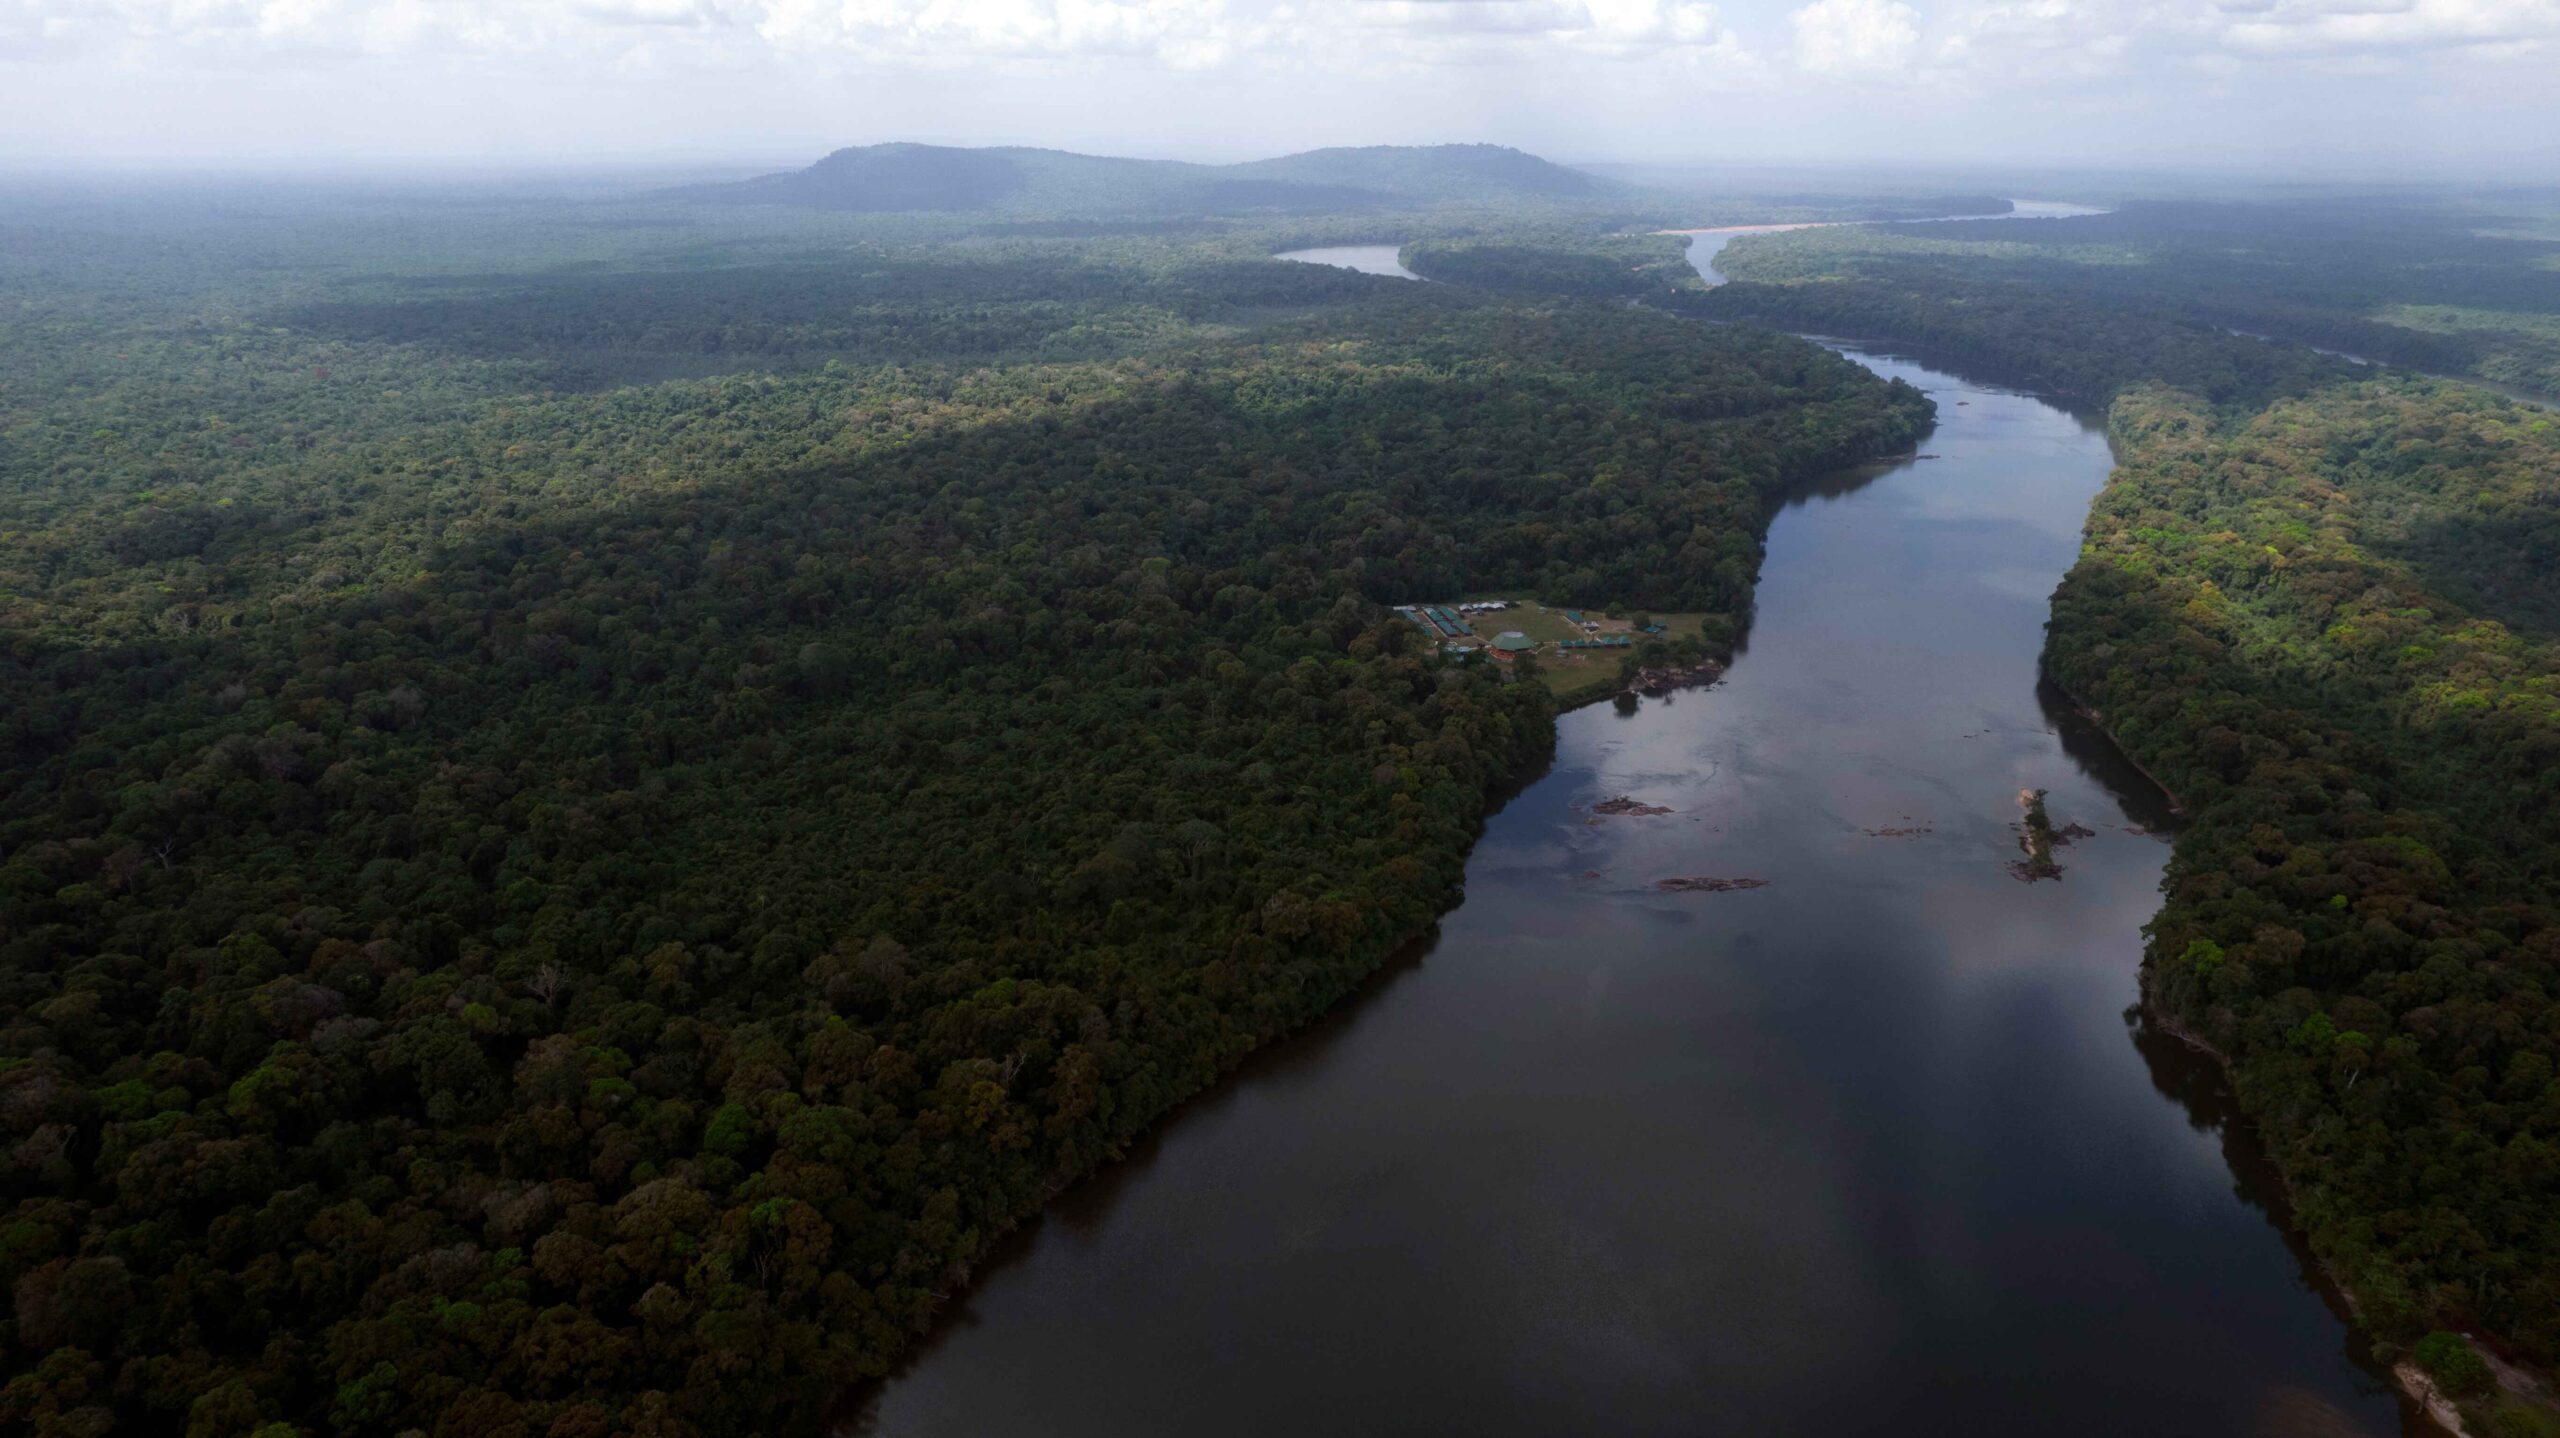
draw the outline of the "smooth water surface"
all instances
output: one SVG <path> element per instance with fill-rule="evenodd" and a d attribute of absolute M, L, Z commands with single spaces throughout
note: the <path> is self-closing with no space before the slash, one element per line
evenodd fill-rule
<path fill-rule="evenodd" d="M 1879 221 L 1839 221 L 1738 227 L 1684 232 L 1691 236 L 1686 256 L 1704 280 L 1711 286 L 1728 283 L 1730 279 L 1715 267 L 1714 261 L 1731 242 L 1744 236 L 1800 229 L 1887 223 Z M 2108 213 L 2106 208 L 2073 202 L 2025 200 L 2011 200 L 2012 210 L 1995 215 L 1952 215 L 1897 223 L 1936 223 L 1969 220 L 2046 220 L 2074 218 Z"/>
<path fill-rule="evenodd" d="M 1714 266 L 1714 261 L 1730 243 L 1744 236 L 1823 226 L 1803 225 L 1772 225 L 1767 226 L 1742 227 L 1693 233 L 1687 251 L 1687 258 L 1708 285 L 1719 286 L 1728 283 L 1730 279 Z"/>
<path fill-rule="evenodd" d="M 1948 216 L 1947 220 L 1978 218 L 2033 220 L 2075 218 L 2111 213 L 2108 207 L 2075 202 L 2011 199 L 2012 209 L 1999 215 L 1983 216 Z"/>
<path fill-rule="evenodd" d="M 1718 688 L 1565 717 L 1555 767 L 1493 818 L 1439 940 L 1308 1035 L 1279 1046 L 1005 1247 L 908 1372 L 870 1396 L 853 1429 L 889 1435 L 1724 1434 L 2393 1434 L 2405 1421 L 2263 1207 L 2246 1138 L 2227 1136 L 2219 1081 L 2184 1049 L 2129 1026 L 2141 937 L 2166 855 L 2156 798 L 2037 681 L 2041 622 L 2109 458 L 2101 435 L 2053 407 L 1889 358 L 1858 357 L 1935 392 L 1942 415 L 1928 455 L 1809 489 L 1773 525 L 1749 648 Z M 2046 787 L 2055 820 L 2088 824 L 2057 883 L 2012 878 L 2019 790 Z M 1767 879 L 1757 891 L 1667 895 L 1655 881 L 1688 875 Z M 1673 808 L 1665 816 L 1595 818 L 1589 806 L 1618 794 Z"/>
<path fill-rule="evenodd" d="M 1402 266 L 1399 260 L 1400 246 L 1392 244 L 1308 248 L 1275 254 L 1273 259 L 1338 266 L 1382 276 L 1418 280 L 1423 277 Z"/>

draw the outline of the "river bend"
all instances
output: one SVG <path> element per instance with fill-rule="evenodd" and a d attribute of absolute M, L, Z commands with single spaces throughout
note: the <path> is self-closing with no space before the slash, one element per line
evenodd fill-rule
<path fill-rule="evenodd" d="M 1716 689 L 1565 716 L 1555 766 L 1492 819 L 1438 940 L 1315 1029 L 1267 1054 L 1005 1245 L 908 1370 L 872 1395 L 852 1427 L 885 1435 L 1447 1433 L 2392 1434 L 2404 1417 L 2267 1209 L 2269 1186 L 2209 1067 L 2129 1020 L 2142 938 L 2166 855 L 2159 798 L 2037 681 L 2042 621 L 2110 457 L 2094 427 L 2043 402 L 1877 353 L 1851 356 L 1932 391 L 1942 411 L 1926 454 L 1807 487 L 1774 521 L 1747 649 Z M 2063 878 L 2030 885 L 2008 873 L 2023 788 L 2047 788 L 2053 817 L 2094 831 L 2062 852 Z M 1750 892 L 1662 894 L 1657 880 L 1701 876 L 1768 879 Z M 1599 818 L 1590 805 L 1625 794 L 1671 814 Z"/>

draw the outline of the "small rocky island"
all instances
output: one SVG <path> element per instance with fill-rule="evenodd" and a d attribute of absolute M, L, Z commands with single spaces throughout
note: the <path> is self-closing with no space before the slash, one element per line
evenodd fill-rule
<path fill-rule="evenodd" d="M 2008 866 L 2013 875 L 2026 882 L 2059 878 L 2064 871 L 2054 857 L 2054 851 L 2078 839 L 2093 836 L 2094 831 L 2074 821 L 2057 828 L 2051 821 L 2045 804 L 2046 790 L 2020 790 L 2018 801 L 2025 814 L 2021 822 L 2019 844 L 2026 857 Z"/>
<path fill-rule="evenodd" d="M 1591 811 L 1595 815 L 1643 817 L 1665 815 L 1676 812 L 1669 807 L 1649 805 L 1623 795 L 1593 805 Z"/>
<path fill-rule="evenodd" d="M 1659 697 L 1679 688 L 1700 687 L 1714 683 L 1722 674 L 1724 666 L 1711 658 L 1686 666 L 1641 667 L 1629 680 L 1629 692 Z"/>

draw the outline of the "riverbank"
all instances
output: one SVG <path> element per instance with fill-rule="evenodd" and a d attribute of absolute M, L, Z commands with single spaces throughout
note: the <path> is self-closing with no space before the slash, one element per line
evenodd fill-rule
<path fill-rule="evenodd" d="M 2406 1375 L 2388 1374 L 2387 1367 L 2376 1371 L 2387 1375 L 2386 1380 L 2396 1390 L 2408 1397 L 2412 1403 L 2422 1404 L 2428 1401 L 2427 1395 L 2418 1391 L 2417 1386 L 2410 1381 Z M 2152 783 L 2159 786 L 2162 792 L 2169 795 L 2172 804 L 2183 810 L 2183 802 L 2180 796 L 2170 792 L 2165 785 L 2160 785 L 2158 777 L 2128 752 L 2123 752 L 2123 746 L 2119 744 L 2115 746 L 2121 752 L 2126 763 L 2140 772 Z M 2074 707 L 2080 709 L 2090 720 L 2091 726 L 2113 739 L 2102 719 L 2089 711 L 2088 706 L 2080 705 L 2074 700 Z M 2314 1255 L 2313 1262 L 2318 1271 L 2336 1277 L 2328 1268 L 2326 1261 Z M 1702 257 L 1699 266 L 1701 273 L 1711 280 L 1718 278 L 1705 264 Z M 2297 1223 L 2290 1231 L 2307 1242 L 2307 1238 L 2298 1227 L 2298 1221 L 2288 1217 L 2287 1223 Z M 2349 1321 L 2356 1321 L 2361 1329 L 2361 1322 L 2353 1317 L 2359 1310 L 2349 1305 Z M 2297 1214 L 2301 1211 L 2288 1203 L 2285 1210 L 2288 1216 Z M 1732 227 L 1723 233 L 1729 235 L 1732 231 L 1755 229 L 1761 227 Z M 2226 1070 L 2223 1079 L 2227 1088 L 2232 1085 Z M 2292 1181 L 2279 1173 L 2278 1178 L 2285 1185 Z M 1605 697 L 1605 692 L 1592 697 Z M 2472 380 L 2462 380 L 2467 383 L 2478 383 Z M 2339 1291 L 2344 1296 L 2345 1290 Z"/>
<path fill-rule="evenodd" d="M 1053 1173 L 1036 1193 L 1008 1212 L 991 1215 L 975 1233 L 977 1247 L 934 1285 L 935 1308 L 908 1360 L 918 1362 L 961 1323 L 960 1313 L 944 1301 L 973 1290 L 999 1248 L 1016 1242 L 1009 1236 L 1040 1228 L 1042 1217 L 1066 1198 L 1101 1180 L 1133 1152 L 1236 1092 L 1263 1063 L 1285 1070 L 1306 1029 L 1359 1004 L 1381 973 L 1397 971 L 1430 946 L 1441 921 L 1465 901 L 1463 889 L 1415 889 L 1415 908 L 1427 900 L 1433 917 L 1393 939 L 1361 939 L 1353 950 L 1330 953 L 1320 965 L 1296 965 L 1311 970 L 1310 976 L 1277 993 L 1263 1011 L 1279 1011 L 1271 1031 L 1228 1042 L 1214 1071 L 1191 1070 L 1167 1086 L 1160 1106 L 1124 1109 L 1117 1117 L 1135 1126 L 1135 1136 L 1071 1170 Z M 1625 688 L 1624 672 L 1608 649 L 1609 662 L 1589 661 L 1596 679 L 1534 705 L 1524 693 L 1509 711 L 1518 723 L 1485 723 L 1469 731 L 1425 736 L 1415 744 L 1416 762 L 1428 763 L 1435 744 L 1482 752 L 1496 745 L 1522 762 L 1497 772 L 1484 786 L 1481 814 L 1475 819 L 1466 853 L 1515 796 L 1548 775 L 1558 726 L 1550 720 L 1534 737 L 1535 717 L 1547 703 L 1555 716 L 1610 697 Z M 1833 467 L 1802 458 L 1787 468 L 1801 471 L 1782 485 L 1772 483 L 1762 502 L 1746 511 L 1728 528 L 1735 552 L 1763 553 L 1767 531 L 1796 487 L 1821 482 Z M 1926 404 L 1891 386 L 1868 387 L 1864 376 L 1845 376 L 1852 393 L 1878 395 L 1879 411 L 1898 416 L 1894 450 L 1908 448 L 1908 429 L 1920 423 Z M 1689 645 L 1719 643 L 1734 615 L 1650 610 L 1646 613 Z M 1250 963 L 1273 966 L 1269 944 L 1239 948 L 1243 958 L 1212 950 L 1201 957 L 1202 985 L 1239 983 L 1235 971 Z M 1410 795 L 1390 785 L 1365 801 L 1356 790 L 1344 801 L 1391 814 L 1410 811 Z M 835 1411 L 846 1421 L 857 1421 L 859 1408 L 886 1390 L 859 1383 L 840 1395 Z M 1317 920 L 1302 921 L 1294 934 L 1281 926 L 1290 916 L 1266 907 L 1266 927 L 1292 939 L 1308 933 Z M 1438 635 L 1406 652 L 1427 662 L 1438 653 Z M 1582 624 L 1566 629 L 1559 610 L 1554 637 L 1589 637 Z M 1123 1011 L 1108 1020 L 1114 1027 L 1146 1022 Z M 1615 633 L 1631 631 L 1632 616 L 1601 625 Z M 1413 859 L 1401 854 L 1391 861 L 1411 875 Z M 1479 621 L 1486 634 L 1501 628 L 1495 615 Z M 1809 365 L 1820 358 L 1810 353 L 1790 358 Z M 1332 895 L 1312 901 L 1336 908 Z M 1621 615 L 1633 616 L 1632 606 L 1621 606 Z M 1808 455 L 1822 452 L 1808 447 L 1796 452 Z"/>
<path fill-rule="evenodd" d="M 2560 410 L 2560 396 L 2493 379 L 2477 374 L 2422 368 L 2321 345 L 2288 335 L 2227 327 L 2228 334 L 2267 343 L 2298 345 L 2319 354 L 2335 358 L 2382 373 L 2412 374 L 2484 389 L 2521 404 L 2547 410 Z"/>
<path fill-rule="evenodd" d="M 2127 759 L 2183 775 L 2207 807 L 2184 828 L 2143 971 L 2144 1004 L 2164 1028 L 2212 1056 L 2251 1124 L 2265 1127 L 2270 1170 L 2289 1198 L 2287 1218 L 2355 1324 L 2393 1367 L 2393 1387 L 2451 1431 L 2512 1410 L 2525 1433 L 2560 1429 L 2545 1383 L 2526 1373 L 2484 1394 L 2471 1390 L 2495 1344 L 2548 1352 L 2549 1311 L 2528 1298 L 2551 1249 L 2533 1230 L 2498 1225 L 2548 1186 L 2496 1164 L 2427 1170 L 2428 1156 L 2509 1132 L 2505 1108 L 2474 1098 L 2454 1069 L 2474 1059 L 2436 1044 L 2429 1008 L 2380 998 L 2409 991 L 2416 943 L 2535 946 L 2532 884 L 2475 864 L 2472 834 L 2509 863 L 2548 840 L 2498 804 L 2513 771 L 2499 730 L 2440 724 L 2413 742 L 2403 730 L 2413 694 L 2456 714 L 2495 707 L 2428 673 L 2377 675 L 2329 637 L 2354 631 L 2363 614 L 2342 606 L 2308 637 L 2287 628 L 2286 570 L 2319 575 L 2316 591 L 2429 593 L 2428 575 L 2366 550 L 2350 514 L 2396 506 L 2441 524 L 2465 514 L 2454 477 L 2412 486 L 2323 458 L 2367 447 L 2402 421 L 2374 419 L 2376 386 L 2350 383 L 2282 400 L 2282 458 L 2248 412 L 2205 421 L 2201 401 L 2157 389 L 2129 389 L 2114 410 L 2124 461 L 2089 521 L 2088 553 L 2056 595 L 2047 664 L 2055 682 L 2142 716 L 2148 753 Z M 2463 879 L 2429 886 L 2424 927 L 2399 924 L 2380 874 L 2357 870 L 2353 856 L 2386 828 Z M 2256 482 L 2334 494 L 2327 544 L 2299 546 L 2213 479 L 2245 464 Z M 2220 574 L 2185 547 L 2204 537 L 2281 557 L 2278 573 L 2205 619 Z M 2291 807 L 2296 785 L 2340 793 L 2378 789 L 2373 778 L 2430 763 L 2441 773 L 2363 814 Z M 2313 701 L 2280 678 L 2286 665 L 2333 664 L 2371 684 L 2354 698 Z M 2503 983 L 2495 964 L 2430 970 L 2434 1004 L 2476 1002 Z M 2500 1236 L 2459 1265 L 2400 1226 L 2415 1212 L 2447 1230 Z M 2437 454 L 2442 475 L 2515 462 L 2502 440 Z M 2397 400 L 2467 415 L 2469 401 L 2404 386 Z M 2551 663 L 2518 638 L 2506 662 L 2537 672 Z M 2467 622 L 2449 601 L 2436 601 L 2435 622 L 2450 633 Z M 2270 879 L 2256 857 L 2282 854 L 2286 878 Z M 2387 1070 L 2361 1059 L 2380 1044 L 2395 1054 Z M 2400 636 L 2422 655 L 2429 630 Z M 2413 1346 L 2444 1384 L 2407 1359 Z"/>
<path fill-rule="evenodd" d="M 2415 1364 L 2403 1356 L 2382 1366 L 2395 1390 L 2411 1405 L 2412 1423 L 2432 1424 L 2435 1430 L 2458 1434 L 2467 1433 L 2454 1402 Z M 2123 760 L 2168 798 L 2174 816 L 2186 814 L 2185 802 L 2158 774 L 2119 739 L 2097 709 L 2072 694 L 2047 665 L 2047 679 L 2079 716 L 2105 736 Z M 2333 1261 L 2311 1244 L 2311 1236 L 2297 1226 L 2294 1230 L 2324 1282 L 2334 1289 L 2343 1312 L 2362 1334 L 2370 1335 L 2362 1305 Z M 2211 1056 L 2225 1086 L 2238 1096 L 2235 1068 L 2227 1056 L 2205 1044 L 2182 1025 L 2164 1021 L 2164 1027 Z M 2269 1169 L 2284 1195 L 2288 1224 L 2302 1211 L 2293 1196 L 2294 1176 L 2270 1160 Z M 2141 986 L 2146 1010 L 2166 1019 L 2168 1008 L 2157 998 L 2152 966 L 2146 961 Z M 1720 279 L 1702 258 L 1698 264 L 1703 276 Z M 2084 403 L 2093 403 L 2104 396 L 2088 393 L 2077 397 Z M 2481 383 L 2475 379 L 2447 376 L 2449 383 Z M 2530 1386 L 2539 1392 L 2538 1380 Z"/>
<path fill-rule="evenodd" d="M 1737 1430 L 1844 1436 L 1903 1425 L 2004 1433 L 2071 1419 L 2097 1435 L 2256 1431 L 2270 1402 L 2309 1404 L 2348 1431 L 2383 1432 L 2398 1412 L 2341 1348 L 2342 1328 L 2121 1027 L 2165 850 L 2110 823 L 2074 849 L 2067 883 L 2019 886 L 1999 870 L 2021 781 L 2050 789 L 2057 814 L 2129 818 L 2153 809 L 2075 754 L 2079 724 L 2055 725 L 2036 682 L 2045 590 L 2076 554 L 2081 517 L 2108 468 L 2103 436 L 2048 406 L 1889 359 L 1857 359 L 1944 395 L 1930 465 L 1883 464 L 1793 493 L 1771 521 L 1747 638 L 1718 684 L 1665 700 L 1564 713 L 1553 766 L 1490 821 L 1468 863 L 1464 900 L 1416 964 L 1327 1020 L 1320 1044 L 1285 1043 L 1150 1140 L 1149 1160 L 1063 1198 L 968 1295 L 916 1369 L 877 1396 L 874 1431 L 916 1438 L 1017 1431 L 1027 1411 L 1063 1438 L 1147 1428 L 1277 1438 L 1344 1422 L 1427 1431 L 1686 1433 L 1706 1410 Z M 1660 882 L 1700 876 L 1768 881 L 1750 893 L 1672 894 Z M 1593 824 L 1594 805 L 1621 794 L 1672 813 Z"/>
<path fill-rule="evenodd" d="M 2167 802 L 2171 815 L 2182 816 L 2186 813 L 2185 804 L 2174 791 L 2132 753 L 2109 726 L 2100 711 L 2080 701 L 2052 672 L 2049 666 L 2043 670 L 2043 679 L 2071 706 L 2073 711 L 2106 738 L 2121 759 L 2155 787 Z"/>
<path fill-rule="evenodd" d="M 2141 1020 L 2209 1062 L 2239 1121 L 2250 1124 L 2251 1138 L 2282 1201 L 2282 1221 L 2287 1231 L 2299 1239 L 2316 1283 L 2360 1333 L 2370 1334 L 2361 1302 L 2333 1261 L 2313 1248 L 2295 1217 L 2301 1209 L 2291 1176 L 2266 1153 L 2244 1106 L 2238 1100 L 2237 1080 L 2231 1056 L 2181 1021 L 2159 994 L 2153 965 L 2146 959 L 2139 981 Z M 2398 1357 L 2379 1364 L 2407 1406 L 2403 1417 L 2418 1425 L 2414 1432 L 2445 1438 L 2483 1438 L 2468 1427 L 2459 1406 L 2411 1358 Z"/>
<path fill-rule="evenodd" d="M 1867 221 L 1817 221 L 1756 225 L 1741 225 L 1688 229 L 1665 229 L 1648 232 L 1661 235 L 1731 235 L 1790 232 L 1798 230 L 1877 222 Z"/>
<path fill-rule="evenodd" d="M 1326 265 L 1384 277 L 1426 282 L 1426 278 L 1402 264 L 1400 245 L 1392 243 L 1355 245 L 1317 247 L 1276 253 L 1271 258 L 1282 261 Z"/>

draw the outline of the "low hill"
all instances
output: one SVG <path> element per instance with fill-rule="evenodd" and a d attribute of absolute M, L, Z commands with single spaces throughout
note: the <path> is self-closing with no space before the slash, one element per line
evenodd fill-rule
<path fill-rule="evenodd" d="M 1488 145 L 1390 146 L 1328 149 L 1228 166 L 1104 157 L 1025 147 L 967 148 L 895 143 L 840 149 L 806 168 L 733 183 L 697 185 L 666 192 L 669 197 L 698 203 L 780 205 L 855 212 L 945 211 L 1038 213 L 1225 212 L 1256 209 L 1341 211 L 1494 196 L 1558 199 L 1598 195 L 1611 184 L 1517 150 Z"/>
<path fill-rule="evenodd" d="M 802 170 L 766 175 L 738 183 L 695 186 L 675 193 L 694 199 L 783 204 L 859 211 L 978 210 L 997 206 L 1026 187 L 1032 167 L 1021 158 L 1026 152 L 899 144 L 840 149 Z"/>
<path fill-rule="evenodd" d="M 1360 188 L 1412 198 L 1443 199 L 1471 198 L 1488 194 L 1569 198 L 1598 195 L 1616 187 L 1592 175 L 1506 146 L 1474 144 L 1419 147 L 1391 146 L 1329 148 L 1228 167 L 1234 173 L 1266 179 Z"/>

